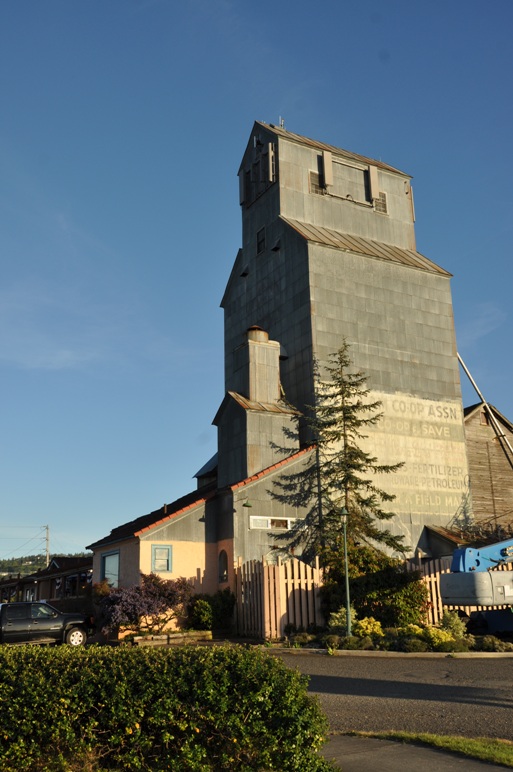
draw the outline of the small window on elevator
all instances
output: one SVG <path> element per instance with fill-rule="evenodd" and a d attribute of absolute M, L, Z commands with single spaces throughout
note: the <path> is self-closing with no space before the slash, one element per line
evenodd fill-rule
<path fill-rule="evenodd" d="M 374 200 L 374 208 L 376 212 L 384 214 L 388 214 L 388 210 L 387 197 L 385 192 L 379 192 L 378 196 Z"/>
<path fill-rule="evenodd" d="M 260 229 L 257 233 L 257 254 L 260 254 L 265 251 L 266 245 L 266 238 L 265 227 Z"/>

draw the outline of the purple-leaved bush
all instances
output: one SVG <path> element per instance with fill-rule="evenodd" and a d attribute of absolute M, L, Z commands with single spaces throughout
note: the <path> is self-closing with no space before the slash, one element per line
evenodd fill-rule
<path fill-rule="evenodd" d="M 105 622 L 103 632 L 107 634 L 124 627 L 130 628 L 137 632 L 159 634 L 170 621 L 186 615 L 186 607 L 193 593 L 193 586 L 184 578 L 179 578 L 175 580 L 166 580 L 155 574 L 141 574 L 141 584 L 129 587 L 113 589 L 102 599 L 100 604 Z"/>

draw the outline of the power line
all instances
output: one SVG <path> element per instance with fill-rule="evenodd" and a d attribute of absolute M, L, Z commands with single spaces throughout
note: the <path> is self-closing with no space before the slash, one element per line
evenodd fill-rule
<path fill-rule="evenodd" d="M 5 558 L 13 553 L 24 549 L 29 545 L 35 542 L 44 543 L 44 547 L 41 551 L 45 553 L 46 559 L 48 562 L 49 548 L 49 526 L 4 526 L 3 528 L 11 531 L 31 529 L 32 530 L 39 529 L 39 533 L 26 540 L 15 549 L 11 549 L 4 552 L 0 553 L 0 558 Z M 16 537 L 9 536 L 11 537 L 1 537 L 1 540 L 17 541 Z"/>

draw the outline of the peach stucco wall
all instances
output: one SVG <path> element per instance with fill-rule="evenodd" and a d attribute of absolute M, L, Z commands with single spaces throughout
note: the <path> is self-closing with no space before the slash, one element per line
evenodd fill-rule
<path fill-rule="evenodd" d="M 102 555 L 119 551 L 119 586 L 124 587 L 140 584 L 140 573 L 152 573 L 152 545 L 164 545 L 172 547 L 172 572 L 158 572 L 163 578 L 170 579 L 184 577 L 193 582 L 196 592 L 214 593 L 229 586 L 233 589 L 234 580 L 233 561 L 233 543 L 232 539 L 211 543 L 192 541 L 154 540 L 148 538 L 141 540 L 135 539 L 104 546 L 96 551 L 93 558 L 93 582 L 100 582 Z M 218 560 L 219 554 L 224 548 L 228 559 L 228 582 L 219 583 Z"/>
<path fill-rule="evenodd" d="M 173 579 L 184 577 L 194 582 L 195 591 L 210 593 L 217 591 L 218 587 L 217 561 L 218 551 L 216 543 L 210 544 L 194 541 L 162 541 L 146 539 L 140 542 L 140 569 L 142 573 L 150 573 L 152 569 L 152 546 L 159 545 L 173 546 L 172 572 L 158 572 L 164 578 Z"/>

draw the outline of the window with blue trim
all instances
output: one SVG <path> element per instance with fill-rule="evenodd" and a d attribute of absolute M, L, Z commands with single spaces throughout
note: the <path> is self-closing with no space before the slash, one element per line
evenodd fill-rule
<path fill-rule="evenodd" d="M 152 572 L 158 573 L 165 572 L 172 572 L 172 545 L 152 545 Z"/>

